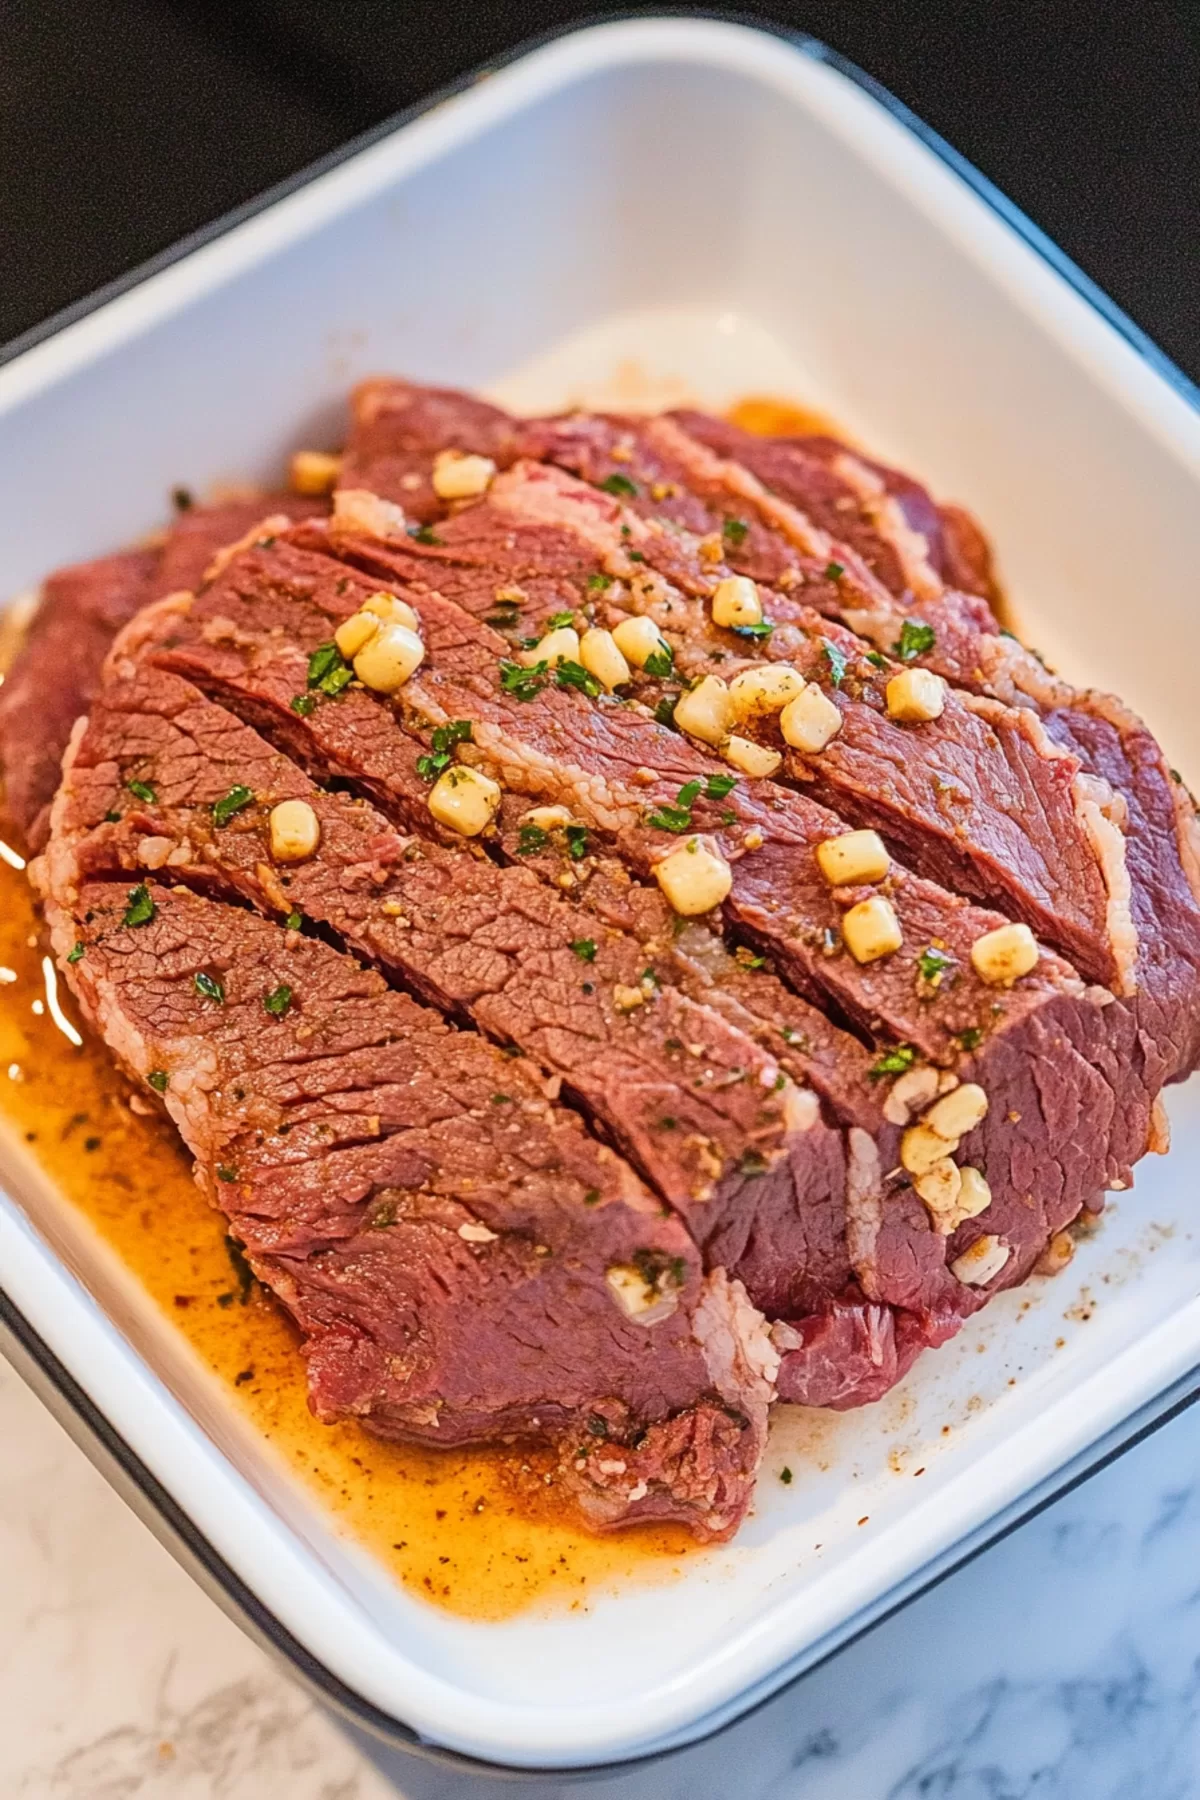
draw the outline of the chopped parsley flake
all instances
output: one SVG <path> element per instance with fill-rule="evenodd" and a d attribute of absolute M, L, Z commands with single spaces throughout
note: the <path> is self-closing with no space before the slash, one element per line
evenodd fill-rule
<path fill-rule="evenodd" d="M 586 586 L 588 591 L 594 593 L 606 590 L 612 585 L 613 578 L 604 573 L 596 572 L 588 576 Z"/>
<path fill-rule="evenodd" d="M 919 954 L 918 961 L 918 969 L 923 980 L 934 987 L 940 985 L 943 976 L 947 970 L 953 966 L 954 960 L 949 953 L 930 944 Z"/>
<path fill-rule="evenodd" d="M 511 694 L 519 700 L 525 702 L 532 701 L 544 688 L 548 675 L 548 665 L 542 661 L 530 667 L 504 658 L 500 663 L 501 683 L 502 691 Z"/>
<path fill-rule="evenodd" d="M 306 693 L 292 698 L 290 702 L 290 709 L 299 716 L 308 717 L 315 711 L 317 701 L 315 695 Z"/>
<path fill-rule="evenodd" d="M 614 471 L 599 484 L 602 490 L 614 496 L 638 497 L 639 489 L 636 483 L 623 474 Z"/>
<path fill-rule="evenodd" d="M 282 1019 L 291 1007 L 293 996 L 293 990 L 288 984 L 282 983 L 264 997 L 264 1010 L 273 1017 Z"/>
<path fill-rule="evenodd" d="M 975 1050 L 983 1039 L 983 1030 L 979 1027 L 970 1027 L 958 1034 L 957 1041 L 962 1050 L 969 1052 Z"/>
<path fill-rule="evenodd" d="M 128 780 L 125 785 L 128 789 L 137 799 L 149 804 L 156 803 L 157 799 L 156 791 L 150 784 L 137 780 Z"/>
<path fill-rule="evenodd" d="M 237 785 L 215 803 L 212 808 L 214 824 L 218 827 L 223 827 L 239 812 L 254 800 L 254 791 L 245 786 Z"/>
<path fill-rule="evenodd" d="M 674 666 L 673 650 L 664 642 L 652 652 L 643 665 L 645 674 L 653 678 L 669 678 L 673 672 Z"/>
<path fill-rule="evenodd" d="M 74 946 L 67 956 L 67 962 L 72 965 L 77 963 L 84 957 L 86 950 L 86 946 L 82 941 L 78 941 Z"/>
<path fill-rule="evenodd" d="M 832 581 L 838 581 L 845 574 L 845 566 L 835 560 L 828 562 L 825 571 L 826 578 Z"/>
<path fill-rule="evenodd" d="M 635 549 L 631 549 L 626 552 L 629 561 L 639 563 L 645 563 L 646 559 L 643 553 Z"/>
<path fill-rule="evenodd" d="M 882 653 L 877 650 L 871 650 L 866 653 L 866 660 L 878 669 L 885 669 L 888 665 L 888 660 Z"/>
<path fill-rule="evenodd" d="M 745 540 L 750 529 L 746 522 L 738 518 L 725 518 L 722 528 L 722 534 L 726 542 L 733 548 L 739 547 Z"/>
<path fill-rule="evenodd" d="M 901 661 L 910 662 L 932 650 L 936 641 L 936 635 L 933 627 L 925 623 L 906 619 L 902 625 L 899 637 L 893 648 L 893 654 Z"/>
<path fill-rule="evenodd" d="M 131 890 L 127 897 L 127 906 L 122 922 L 125 927 L 138 927 L 146 925 L 155 917 L 156 907 L 146 883 L 142 883 Z"/>
<path fill-rule="evenodd" d="M 675 708 L 679 698 L 677 693 L 663 695 L 655 706 L 653 716 L 658 723 L 665 726 L 672 726 Z"/>
<path fill-rule="evenodd" d="M 705 780 L 695 778 L 682 786 L 677 794 L 675 803 L 665 803 L 653 810 L 647 817 L 647 823 L 653 827 L 681 835 L 692 828 L 692 808 L 702 793 L 709 799 L 723 798 L 736 786 L 738 778 L 721 774 L 713 774 Z M 729 815 L 724 822 L 731 822 L 736 815 Z"/>
<path fill-rule="evenodd" d="M 581 665 L 569 659 L 564 659 L 557 664 L 555 671 L 556 684 L 562 689 L 576 689 L 590 698 L 597 698 L 603 689 L 599 680 Z"/>
<path fill-rule="evenodd" d="M 834 688 L 840 688 L 846 671 L 848 660 L 847 656 L 837 645 L 826 639 L 822 639 L 822 648 L 830 668 L 830 678 Z"/>
<path fill-rule="evenodd" d="M 454 747 L 459 743 L 472 740 L 473 721 L 459 719 L 436 728 L 432 737 L 432 752 L 421 756 L 417 762 L 417 772 L 424 779 L 433 781 L 452 761 Z"/>
<path fill-rule="evenodd" d="M 238 1175 L 236 1169 L 228 1165 L 221 1164 L 217 1166 L 216 1172 L 219 1180 L 225 1183 L 232 1183 L 238 1181 Z"/>
<path fill-rule="evenodd" d="M 790 1467 L 785 1465 L 779 1472 L 779 1479 L 785 1485 L 790 1485 L 793 1480 L 793 1473 Z"/>
<path fill-rule="evenodd" d="M 589 938 L 583 938 L 572 941 L 570 946 L 575 955 L 581 960 L 590 963 L 595 960 L 597 947 L 595 941 Z"/>
<path fill-rule="evenodd" d="M 733 776 L 724 774 L 715 774 L 708 777 L 704 789 L 705 795 L 712 800 L 723 798 L 737 786 L 737 778 Z"/>
<path fill-rule="evenodd" d="M 913 1046 L 906 1044 L 899 1044 L 881 1055 L 869 1071 L 870 1080 L 879 1080 L 888 1076 L 902 1074 L 912 1067 L 917 1053 Z"/>
<path fill-rule="evenodd" d="M 498 1091 L 491 1096 L 492 1103 L 498 1105 L 513 1104 L 512 1096 Z"/>
<path fill-rule="evenodd" d="M 161 1094 L 165 1092 L 169 1084 L 169 1075 L 166 1071 L 156 1070 L 150 1072 L 147 1076 L 147 1081 L 151 1088 Z"/>
<path fill-rule="evenodd" d="M 756 640 L 765 640 L 771 635 L 774 629 L 773 621 L 763 619 L 757 622 L 735 625 L 730 628 L 735 635 Z"/>
<path fill-rule="evenodd" d="M 549 842 L 549 834 L 541 827 L 535 824 L 521 824 L 518 832 L 517 851 L 518 855 L 530 855 L 538 853 L 546 848 Z"/>
<path fill-rule="evenodd" d="M 578 824 L 570 824 L 565 827 L 565 836 L 567 841 L 568 853 L 572 860 L 581 860 L 587 855 L 588 845 L 588 832 L 585 826 Z"/>
<path fill-rule="evenodd" d="M 569 627 L 573 627 L 575 622 L 575 615 L 573 610 L 564 610 L 551 615 L 544 626 L 546 631 Z"/>
<path fill-rule="evenodd" d="M 335 642 L 331 640 L 320 645 L 312 652 L 309 658 L 307 672 L 307 684 L 309 688 L 319 687 L 330 673 L 344 666 L 344 660 Z"/>
<path fill-rule="evenodd" d="M 104 816 L 106 822 L 113 823 L 120 822 L 122 815 L 120 812 L 114 809 L 107 812 Z"/>
<path fill-rule="evenodd" d="M 292 931 L 297 931 L 301 929 L 303 921 L 303 914 L 298 910 L 294 910 L 289 913 L 284 921 L 285 929 Z"/>
<path fill-rule="evenodd" d="M 202 971 L 194 974 L 194 986 L 197 993 L 219 1005 L 224 1004 L 225 998 L 225 990 L 222 982 L 206 972 Z"/>
<path fill-rule="evenodd" d="M 427 524 L 413 524 L 406 529 L 410 538 L 419 543 L 429 546 L 438 546 L 443 542 L 436 534 L 431 525 Z"/>

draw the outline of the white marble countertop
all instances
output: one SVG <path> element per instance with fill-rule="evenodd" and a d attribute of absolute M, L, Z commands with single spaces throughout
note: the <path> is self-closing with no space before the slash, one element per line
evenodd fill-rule
<path fill-rule="evenodd" d="M 0 1362 L 0 1789 L 1 1800 L 396 1800 L 442 1800 L 451 1795 L 548 1800 L 572 1790 L 604 1800 L 981 1800 L 1191 1800 L 1200 1794 L 1200 1408 L 1193 1409 L 741 1725 L 661 1765 L 569 1789 L 550 1782 L 494 1782 L 430 1767 L 351 1737 L 313 1704 L 221 1615 L 110 1491 L 11 1370 Z"/>

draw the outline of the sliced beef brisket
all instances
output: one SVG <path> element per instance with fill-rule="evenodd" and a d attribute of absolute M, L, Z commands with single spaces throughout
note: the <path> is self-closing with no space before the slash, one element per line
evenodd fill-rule
<path fill-rule="evenodd" d="M 1002 1280 L 1028 1272 L 1048 1237 L 1112 1180 L 1127 1181 L 1130 1163 L 1147 1143 L 1150 1097 L 1140 1083 L 1140 1056 L 1123 1019 L 1085 994 L 1069 970 L 1044 954 L 1036 972 L 1010 989 L 987 988 L 970 974 L 969 944 L 996 919 L 895 868 L 888 885 L 905 928 L 905 949 L 882 964 L 859 965 L 840 948 L 838 901 L 815 872 L 812 847 L 841 823 L 799 796 L 762 783 L 712 802 L 696 799 L 693 826 L 726 848 L 734 872 L 725 918 L 773 957 L 781 973 L 851 1017 L 883 1047 L 898 1040 L 914 1055 L 983 1085 L 992 1102 L 986 1121 L 963 1145 L 963 1161 L 986 1166 L 994 1197 L 988 1212 L 957 1229 L 948 1246 L 954 1257 L 981 1231 L 1005 1235 L 1013 1250 Z M 403 821 L 408 781 L 395 771 L 411 755 L 409 741 L 456 717 L 473 717 L 475 750 L 512 794 L 567 805 L 576 819 L 644 875 L 675 839 L 648 820 L 691 779 L 706 780 L 714 765 L 676 734 L 652 724 L 639 710 L 549 687 L 531 705 L 505 690 L 500 667 L 504 641 L 456 607 L 427 595 L 418 597 L 430 662 L 404 691 L 402 732 L 391 709 L 354 686 L 298 721 L 291 702 L 304 694 L 309 653 L 370 591 L 370 585 L 319 551 L 321 533 L 306 526 L 244 553 L 186 611 L 145 621 L 155 658 L 213 692 L 236 693 L 245 716 L 260 717 L 303 758 L 317 741 L 323 767 L 354 783 Z M 956 987 L 932 1005 L 922 995 L 919 954 L 936 939 L 964 971 Z"/>
<path fill-rule="evenodd" d="M 543 1438 L 559 1446 L 560 1478 L 594 1524 L 676 1517 L 702 1536 L 726 1536 L 744 1514 L 763 1440 L 774 1360 L 759 1317 L 724 1276 L 703 1278 L 691 1240 L 618 1158 L 588 1137 L 571 1115 L 548 1103 L 537 1070 L 446 1023 L 337 951 L 230 906 L 159 886 L 87 883 L 46 894 L 55 946 L 84 1007 L 136 1080 L 163 1094 L 212 1200 L 226 1213 L 254 1268 L 285 1301 L 304 1333 L 313 1405 L 320 1417 L 354 1416 L 382 1435 L 449 1445 L 507 1436 Z"/>
<path fill-rule="evenodd" d="M 6 810 L 32 849 L 41 849 L 48 830 L 50 802 L 58 785 L 62 755 L 75 720 L 86 711 L 98 682 L 101 666 L 115 633 L 145 604 L 161 594 L 198 585 L 216 550 L 238 538 L 277 501 L 262 496 L 191 508 L 180 514 L 160 545 L 126 551 L 59 571 L 47 578 L 24 643 L 0 691 L 0 759 Z M 325 508 L 289 495 L 285 502 L 291 515 L 301 519 Z"/>

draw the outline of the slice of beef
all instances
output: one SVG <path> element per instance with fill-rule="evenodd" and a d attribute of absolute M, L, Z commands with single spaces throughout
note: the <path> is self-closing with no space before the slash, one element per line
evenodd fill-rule
<path fill-rule="evenodd" d="M 159 546 L 133 549 L 59 571 L 47 578 L 24 643 L 0 691 L 0 759 L 7 811 L 31 848 L 40 850 L 48 832 L 50 802 L 58 784 L 62 755 L 75 720 L 87 709 L 113 636 L 142 606 L 159 595 L 198 584 L 216 551 L 239 537 L 277 501 L 261 496 L 190 509 L 179 515 Z M 290 515 L 303 519 L 326 507 L 289 495 L 285 502 Z"/>
<path fill-rule="evenodd" d="M 285 758 L 180 678 L 144 667 L 127 679 L 111 678 L 67 759 L 49 857 L 58 890 L 108 873 L 170 870 L 174 878 L 235 893 L 261 908 L 326 924 L 446 1009 L 465 1010 L 495 1036 L 518 1045 L 557 1072 L 686 1220 L 710 1267 L 725 1267 L 769 1316 L 797 1321 L 843 1299 L 856 1283 L 847 1213 L 862 1200 L 861 1171 L 850 1188 L 843 1140 L 803 1092 L 811 1037 L 844 1038 L 813 1010 L 780 988 L 769 1027 L 735 996 L 750 972 L 731 957 L 722 980 L 719 943 L 711 937 L 699 981 L 696 956 L 681 956 L 673 921 L 657 892 L 610 878 L 566 901 L 559 884 L 544 887 L 527 867 L 498 867 L 465 851 L 399 835 L 367 805 L 317 789 Z M 924 1210 L 902 1194 L 894 1201 L 915 1216 L 904 1265 L 904 1301 L 930 1315 L 929 1342 L 940 1341 L 978 1299 L 948 1275 Z M 322 834 L 315 858 L 282 873 L 271 866 L 268 808 L 285 798 L 306 798 L 317 813 Z M 863 1336 L 862 1398 L 875 1397 L 882 1326 Z M 845 1106 L 847 1051 L 862 1064 L 861 1046 L 844 1039 L 842 1092 L 827 1066 L 817 1073 L 824 1092 Z M 789 1397 L 809 1397 L 802 1346 L 784 1360 Z M 426 782 L 414 769 L 414 813 L 423 812 Z M 850 1362 L 841 1370 L 844 1393 L 857 1391 Z M 756 982 L 759 1006 L 777 982 Z M 887 1296 L 888 1281 L 876 1278 L 871 1291 Z"/>
<path fill-rule="evenodd" d="M 528 643 L 564 605 L 609 626 L 634 613 L 653 617 L 673 647 L 676 672 L 687 681 L 715 672 L 728 679 L 760 656 L 787 663 L 824 688 L 843 716 L 839 735 L 819 755 L 803 756 L 782 742 L 776 717 L 763 722 L 756 735 L 784 754 L 786 775 L 856 824 L 876 826 L 893 841 L 916 870 L 1022 919 L 1088 976 L 1121 989 L 1129 943 L 1122 835 L 1102 811 L 1112 798 L 1092 776 L 1081 782 L 1081 762 L 1050 741 L 1033 713 L 950 689 L 941 718 L 915 725 L 893 721 L 886 710 L 886 684 L 904 665 L 878 656 L 868 661 L 863 643 L 789 594 L 770 594 L 765 607 L 775 627 L 760 647 L 712 623 L 710 593 L 729 565 L 693 555 L 692 593 L 643 572 L 664 543 L 677 566 L 685 537 L 646 527 L 618 501 L 544 465 L 521 463 L 496 480 L 487 499 L 440 524 L 437 546 L 406 545 L 388 554 L 389 571 L 415 588 L 433 588 L 480 616 L 493 618 L 498 590 L 524 595 L 508 626 L 509 637 Z M 652 706 L 679 683 L 649 684 L 637 674 L 632 691 Z"/>
<path fill-rule="evenodd" d="M 445 1022 L 336 951 L 236 908 L 159 886 L 93 883 L 46 894 L 55 948 L 79 999 L 135 1080 L 159 1092 L 195 1157 L 201 1184 L 229 1219 L 257 1274 L 284 1299 L 304 1333 L 313 1408 L 321 1418 L 355 1417 L 381 1435 L 448 1445 L 513 1437 L 545 1439 L 559 1447 L 560 1479 L 595 1526 L 646 1518 L 681 1518 L 701 1537 L 727 1536 L 744 1514 L 763 1441 L 773 1359 L 759 1316 L 724 1277 L 705 1279 L 688 1236 L 614 1154 L 591 1140 L 573 1116 L 548 1103 L 537 1070 Z"/>
<path fill-rule="evenodd" d="M 1126 1181 L 1151 1129 L 1142 1053 L 1122 1009 L 1084 991 L 1069 969 L 1045 953 L 1036 972 L 1008 990 L 986 987 L 970 973 L 969 945 L 997 920 L 896 867 L 888 885 L 906 934 L 903 951 L 864 968 L 840 950 L 838 902 L 815 873 L 812 846 L 841 823 L 800 796 L 763 784 L 695 805 L 692 826 L 725 848 L 735 884 L 724 909 L 726 922 L 773 957 L 781 974 L 852 1019 L 879 1044 L 903 1041 L 909 1053 L 982 1085 L 992 1100 L 988 1118 L 962 1146 L 964 1162 L 986 1165 L 993 1205 L 949 1240 L 952 1258 L 982 1230 L 1006 1236 L 1013 1250 L 1004 1280 L 1026 1274 L 1048 1237 L 1112 1181 Z M 390 708 L 353 686 L 303 721 L 307 742 L 318 738 L 323 766 L 368 793 L 386 810 L 404 810 L 403 785 L 393 773 L 409 739 L 453 718 L 472 717 L 476 748 L 510 793 L 566 805 L 599 843 L 612 843 L 633 869 L 648 876 L 656 856 L 679 843 L 648 818 L 692 779 L 704 780 L 720 766 L 631 707 L 548 686 L 527 703 L 505 689 L 500 668 L 503 640 L 452 604 L 420 596 L 429 662 L 403 692 L 404 733 Z M 240 692 L 239 710 L 264 717 L 283 739 L 296 719 L 291 702 L 304 696 L 309 653 L 370 592 L 370 584 L 319 551 L 323 533 L 310 525 L 245 552 L 186 611 L 145 621 L 147 649 L 206 689 Z M 919 956 L 934 940 L 946 947 L 963 971 L 957 985 L 932 1001 L 921 996 Z"/>
<path fill-rule="evenodd" d="M 177 676 L 146 666 L 127 681 L 109 680 L 68 757 L 48 856 L 57 890 L 112 873 L 169 870 L 173 878 L 243 898 L 260 910 L 330 926 L 351 949 L 369 957 L 447 1010 L 469 1017 L 502 1042 L 518 1046 L 558 1077 L 686 1221 L 709 1262 L 741 1277 L 763 1310 L 805 1309 L 844 1284 L 845 1155 L 841 1133 L 822 1122 L 816 1096 L 793 1085 L 775 1056 L 721 1013 L 681 992 L 641 939 L 587 913 L 525 867 L 499 866 L 467 849 L 399 833 L 368 804 L 320 789 L 254 732 Z M 319 820 L 320 843 L 307 861 L 279 866 L 271 851 L 270 809 L 288 799 L 304 799 Z M 757 1244 L 771 1245 L 770 1277 L 757 1283 Z M 429 784 L 418 776 L 413 810 L 423 812 Z M 813 1233 L 818 1212 L 831 1223 Z"/>
<path fill-rule="evenodd" d="M 714 561 L 724 557 L 749 574 L 803 594 L 806 603 L 864 635 L 885 654 L 908 638 L 908 656 L 964 688 L 1056 717 L 1051 737 L 1080 757 L 1098 785 L 1089 793 L 1086 778 L 1073 782 L 1081 826 L 1095 844 L 1113 916 L 1110 935 L 1120 954 L 1120 988 L 1139 987 L 1134 1007 L 1142 1038 L 1153 1037 L 1171 1080 L 1187 1075 L 1200 1059 L 1200 1000 L 1196 964 L 1200 935 L 1200 867 L 1195 808 L 1144 725 L 1107 696 L 1079 693 L 1057 679 L 1000 627 L 986 599 L 993 591 L 983 540 L 965 514 L 944 518 L 943 554 L 919 568 L 921 545 L 908 542 L 894 514 L 889 525 L 900 561 L 916 559 L 903 585 L 888 586 L 886 558 L 872 568 L 862 548 L 832 529 L 838 505 L 818 516 L 829 499 L 828 483 L 814 472 L 814 446 L 760 438 L 700 415 L 678 414 L 668 420 L 615 420 L 592 416 L 529 423 L 521 448 L 611 487 L 635 511 L 707 535 Z M 1115 796 L 1105 772 L 1123 771 L 1133 785 Z M 1102 973 L 1076 942 L 1069 949 L 1092 974 Z M 1176 922 L 1166 944 L 1156 922 L 1165 915 Z"/>
<path fill-rule="evenodd" d="M 440 517 L 445 507 L 432 486 L 432 462 L 439 451 L 452 449 L 485 455 L 504 467 L 516 452 L 518 422 L 500 409 L 460 390 L 442 389 L 380 377 L 359 383 L 351 398 L 351 429 L 342 460 L 338 486 L 345 489 L 365 488 L 402 506 L 407 516 L 418 521 Z"/>

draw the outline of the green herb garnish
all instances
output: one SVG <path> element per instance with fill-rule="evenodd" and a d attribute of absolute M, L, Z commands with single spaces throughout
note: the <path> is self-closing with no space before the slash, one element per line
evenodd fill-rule
<path fill-rule="evenodd" d="M 939 985 L 946 970 L 953 966 L 954 959 L 949 953 L 931 945 L 921 952 L 917 960 L 920 974 L 924 981 L 935 987 Z"/>
<path fill-rule="evenodd" d="M 127 898 L 127 906 L 122 922 L 125 927 L 138 927 L 146 925 L 155 917 L 156 907 L 146 883 L 141 883 L 130 891 Z"/>
<path fill-rule="evenodd" d="M 150 1072 L 147 1076 L 147 1082 L 159 1095 L 165 1092 L 169 1084 L 169 1074 L 165 1071 L 157 1070 Z"/>
<path fill-rule="evenodd" d="M 866 652 L 866 660 L 879 669 L 885 669 L 888 665 L 888 660 L 882 653 L 877 650 L 871 650 Z"/>
<path fill-rule="evenodd" d="M 766 618 L 757 622 L 735 625 L 729 628 L 736 635 L 755 640 L 765 640 L 770 637 L 774 629 L 774 623 Z"/>
<path fill-rule="evenodd" d="M 674 713 L 679 697 L 678 693 L 663 695 L 654 708 L 653 717 L 659 724 L 669 727 L 673 724 Z"/>
<path fill-rule="evenodd" d="M 624 475 L 618 472 L 613 472 L 598 484 L 603 491 L 615 496 L 638 497 L 639 489 L 636 483 Z"/>
<path fill-rule="evenodd" d="M 899 1044 L 881 1055 L 868 1072 L 871 1080 L 879 1080 L 888 1076 L 902 1074 L 912 1067 L 917 1055 L 915 1048 L 907 1044 Z"/>
<path fill-rule="evenodd" d="M 822 650 L 829 664 L 831 684 L 836 688 L 840 688 L 848 663 L 847 655 L 836 645 L 827 639 L 822 639 Z"/>
<path fill-rule="evenodd" d="M 569 659 L 564 659 L 557 664 L 555 671 L 556 684 L 561 688 L 580 691 L 590 698 L 597 698 L 602 693 L 602 686 L 598 679 L 581 665 Z"/>
<path fill-rule="evenodd" d="M 501 690 L 525 702 L 531 701 L 543 690 L 548 676 L 548 665 L 542 661 L 531 667 L 505 659 L 500 662 Z"/>
<path fill-rule="evenodd" d="M 828 580 L 837 581 L 845 574 L 845 566 L 835 560 L 828 562 L 825 571 L 825 575 Z"/>
<path fill-rule="evenodd" d="M 241 785 L 235 785 L 212 806 L 214 824 L 218 827 L 223 827 L 239 812 L 254 800 L 253 790 Z"/>
<path fill-rule="evenodd" d="M 643 666 L 645 674 L 653 678 L 669 678 L 673 672 L 674 666 L 673 649 L 664 641 L 650 655 Z"/>
<path fill-rule="evenodd" d="M 82 959 L 86 951 L 86 946 L 82 941 L 78 941 L 68 955 L 66 961 L 70 964 L 76 964 Z"/>
<path fill-rule="evenodd" d="M 147 804 L 153 804 L 157 802 L 156 790 L 150 784 L 137 780 L 128 780 L 125 784 L 128 790 L 137 798 Z"/>
<path fill-rule="evenodd" d="M 282 983 L 264 997 L 264 1009 L 270 1015 L 276 1018 L 284 1018 L 292 1004 L 293 990 L 288 984 Z"/>
<path fill-rule="evenodd" d="M 744 521 L 738 518 L 726 518 L 722 527 L 722 534 L 726 542 L 733 548 L 739 547 L 745 540 L 749 531 L 749 525 Z"/>
<path fill-rule="evenodd" d="M 435 729 L 432 736 L 432 752 L 417 759 L 417 772 L 423 779 L 433 780 L 452 762 L 454 746 L 472 739 L 473 721 L 460 719 L 452 721 Z"/>
<path fill-rule="evenodd" d="M 518 855 L 530 855 L 538 853 L 546 848 L 549 842 L 549 834 L 541 827 L 535 824 L 521 824 L 518 832 L 517 851 Z"/>
<path fill-rule="evenodd" d="M 407 533 L 410 538 L 419 543 L 429 546 L 439 546 L 442 542 L 430 524 L 415 524 L 407 527 Z"/>
<path fill-rule="evenodd" d="M 723 798 L 731 792 L 737 785 L 737 778 L 731 775 L 721 774 L 713 774 L 708 777 L 704 788 L 704 792 L 707 798 L 715 800 Z"/>
<path fill-rule="evenodd" d="M 576 956 L 585 962 L 592 963 L 595 959 L 597 948 L 595 941 L 589 938 L 572 940 L 570 947 Z"/>
<path fill-rule="evenodd" d="M 568 824 L 565 828 L 565 836 L 567 843 L 569 857 L 573 860 L 581 860 L 587 855 L 588 847 L 588 831 L 585 826 L 578 824 Z"/>
<path fill-rule="evenodd" d="M 290 931 L 297 931 L 301 929 L 303 921 L 303 914 L 298 910 L 293 910 L 287 916 L 284 922 L 285 928 Z"/>
<path fill-rule="evenodd" d="M 893 655 L 903 662 L 911 662 L 917 657 L 928 653 L 935 646 L 936 636 L 933 627 L 928 624 L 906 619 L 902 625 L 899 637 L 893 648 Z"/>
<path fill-rule="evenodd" d="M 197 993 L 219 1005 L 224 1004 L 225 998 L 225 990 L 222 982 L 206 972 L 202 971 L 194 974 L 194 986 Z"/>
<path fill-rule="evenodd" d="M 789 1466 L 784 1466 L 779 1473 L 779 1479 L 785 1485 L 790 1485 L 793 1480 L 793 1472 Z"/>
<path fill-rule="evenodd" d="M 292 711 L 301 717 L 308 717 L 315 711 L 317 700 L 315 695 L 306 693 L 292 698 L 289 704 Z"/>
<path fill-rule="evenodd" d="M 597 592 L 605 590 L 612 585 L 613 578 L 606 574 L 597 572 L 589 575 L 586 584 L 588 592 Z"/>
<path fill-rule="evenodd" d="M 983 1030 L 979 1027 L 970 1027 L 958 1034 L 956 1041 L 963 1050 L 968 1052 L 973 1051 L 979 1046 L 983 1037 Z"/>
<path fill-rule="evenodd" d="M 551 615 L 543 627 L 544 632 L 567 627 L 573 627 L 575 622 L 575 615 L 573 610 L 564 610 Z"/>

